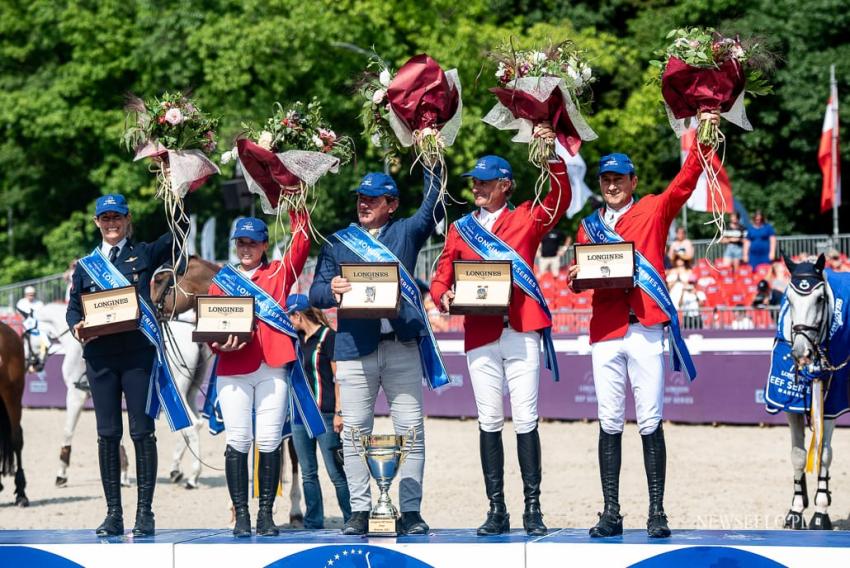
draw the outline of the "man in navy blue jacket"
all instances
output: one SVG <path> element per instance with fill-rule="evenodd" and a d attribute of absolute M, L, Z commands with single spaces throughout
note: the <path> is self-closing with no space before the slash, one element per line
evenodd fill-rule
<path fill-rule="evenodd" d="M 405 534 L 426 534 L 430 529 L 420 515 L 424 466 L 424 429 L 422 406 L 422 369 L 417 338 L 428 335 L 427 324 L 420 312 L 402 300 L 399 317 L 394 319 L 339 319 L 334 352 L 345 430 L 344 438 L 345 467 L 351 498 L 352 515 L 343 530 L 344 534 L 359 535 L 367 532 L 371 501 L 369 472 L 352 445 L 351 430 L 358 429 L 364 434 L 371 433 L 374 419 L 374 407 L 379 387 L 384 387 L 396 434 L 403 435 L 411 428 L 416 429 L 416 440 L 398 475 L 400 482 L 400 531 Z M 393 213 L 399 208 L 398 189 L 391 176 L 380 173 L 367 173 L 357 189 L 357 210 L 359 225 L 392 252 L 409 272 L 413 272 L 419 251 L 445 214 L 444 204 L 438 204 L 440 171 L 426 171 L 424 177 L 424 198 L 418 211 L 409 218 L 393 219 Z M 340 274 L 340 263 L 363 262 L 355 253 L 334 239 L 332 244 L 323 245 L 310 294 L 310 304 L 323 309 L 338 307 L 342 294 L 351 290 L 351 285 Z"/>

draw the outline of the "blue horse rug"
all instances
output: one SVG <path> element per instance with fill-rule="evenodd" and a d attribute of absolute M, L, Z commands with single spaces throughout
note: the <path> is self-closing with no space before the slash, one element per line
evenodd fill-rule
<path fill-rule="evenodd" d="M 791 348 L 790 338 L 783 335 L 784 324 L 789 312 L 787 297 L 784 297 L 780 310 L 777 325 L 777 332 L 772 353 L 771 365 L 765 389 L 765 401 L 766 411 L 772 414 L 782 411 L 794 413 L 809 413 L 811 406 L 811 381 L 804 373 L 795 371 Z M 850 307 L 850 273 L 840 273 L 825 270 L 824 275 L 834 297 L 834 307 L 827 341 L 829 356 L 832 364 L 837 365 L 845 361 L 850 355 Z M 850 384 L 850 364 L 834 372 L 824 403 L 824 418 L 835 418 L 850 410 L 850 396 L 847 389 Z"/>

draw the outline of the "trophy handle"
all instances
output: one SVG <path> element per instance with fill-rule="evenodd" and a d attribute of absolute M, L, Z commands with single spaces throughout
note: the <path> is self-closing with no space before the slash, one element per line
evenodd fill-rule
<path fill-rule="evenodd" d="M 415 426 L 408 429 L 408 431 L 404 435 L 405 440 L 403 446 L 400 450 L 399 467 L 403 464 L 406 459 L 407 455 L 411 452 L 415 443 L 417 439 L 417 435 Z"/>
<path fill-rule="evenodd" d="M 354 449 L 357 453 L 365 462 L 366 458 L 366 450 L 363 444 L 361 430 L 358 428 L 352 428 L 349 430 L 350 438 L 351 442 Z"/>

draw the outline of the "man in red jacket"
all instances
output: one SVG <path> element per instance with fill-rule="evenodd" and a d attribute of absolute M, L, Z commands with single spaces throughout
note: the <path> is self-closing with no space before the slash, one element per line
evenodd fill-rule
<path fill-rule="evenodd" d="M 541 333 L 548 333 L 552 321 L 547 308 L 522 290 L 515 283 L 507 316 L 467 315 L 464 322 L 466 354 L 479 417 L 481 461 L 490 508 L 485 523 L 477 530 L 480 536 L 509 532 L 509 517 L 504 502 L 503 479 L 504 457 L 501 433 L 504 421 L 502 384 L 508 382 L 525 500 L 524 527 L 531 536 L 547 534 L 539 504 L 541 473 L 541 452 L 537 423 L 538 419 L 537 406 Z M 565 164 L 559 161 L 550 162 L 552 189 L 542 202 L 535 205 L 527 201 L 514 208 L 507 204 L 514 187 L 512 171 L 508 162 L 497 156 L 486 156 L 478 160 L 474 169 L 464 175 L 473 179 L 473 193 L 478 210 L 473 215 L 474 221 L 512 248 L 529 266 L 533 266 L 536 251 L 543 237 L 562 217 L 571 200 L 571 190 Z M 464 218 L 451 226 L 430 290 L 433 299 L 442 311 L 448 311 L 455 294 L 451 289 L 454 279 L 453 260 L 483 260 L 461 236 L 458 224 L 471 219 Z M 554 136 L 549 128 L 539 130 L 537 136 Z"/>
<path fill-rule="evenodd" d="M 600 424 L 598 455 L 605 508 L 598 522 L 589 532 L 592 537 L 604 537 L 622 534 L 623 528 L 618 499 L 622 435 L 625 417 L 625 382 L 628 375 L 634 395 L 638 427 L 641 435 L 650 502 L 647 529 L 650 537 L 669 537 L 670 532 L 663 506 L 666 465 L 666 448 L 661 424 L 664 389 L 664 368 L 663 351 L 664 327 L 671 319 L 657 302 L 639 287 L 596 289 L 593 294 L 590 333 L 594 379 Z M 638 201 L 632 197 L 639 181 L 628 155 L 616 153 L 601 157 L 599 171 L 600 190 L 606 206 L 584 221 L 578 232 L 577 243 L 591 242 L 585 229 L 585 222 L 601 220 L 607 229 L 615 232 L 625 241 L 632 241 L 635 247 L 660 275 L 664 274 L 663 257 L 670 225 L 695 188 L 702 171 L 698 151 L 708 154 L 709 150 L 701 146 L 689 154 L 678 175 L 662 194 L 645 196 Z M 703 112 L 702 119 L 717 122 L 717 115 Z M 578 265 L 570 268 L 571 281 L 578 275 Z"/>

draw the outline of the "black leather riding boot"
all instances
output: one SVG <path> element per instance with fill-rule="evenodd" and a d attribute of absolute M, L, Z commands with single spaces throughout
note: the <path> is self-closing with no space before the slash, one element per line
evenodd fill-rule
<path fill-rule="evenodd" d="M 622 432 L 615 434 L 609 434 L 600 428 L 598 447 L 598 455 L 600 474 L 604 503 L 604 511 L 599 514 L 599 522 L 589 530 L 590 537 L 607 537 L 621 535 L 623 531 L 623 526 L 618 499 L 619 491 L 619 478 L 621 465 L 622 441 Z"/>
<path fill-rule="evenodd" d="M 523 516 L 523 525 L 527 533 L 532 536 L 544 536 L 547 532 L 547 528 L 542 519 L 543 515 L 540 506 L 540 487 L 542 475 L 541 456 L 541 448 L 539 434 L 536 425 L 533 431 L 522 434 L 517 434 L 517 449 L 522 480 L 524 488 L 525 509 Z"/>
<path fill-rule="evenodd" d="M 107 505 L 107 514 L 105 520 L 96 530 L 96 534 L 101 537 L 122 535 L 124 531 L 122 506 L 121 501 L 120 470 L 120 460 L 119 453 L 120 439 L 105 438 L 99 437 L 98 442 L 98 455 L 102 485 Z"/>
<path fill-rule="evenodd" d="M 155 522 L 152 510 L 152 502 L 155 489 L 158 464 L 158 458 L 155 435 L 151 433 L 138 440 L 134 440 L 138 499 L 135 525 L 132 532 L 134 536 L 153 536 L 155 531 Z"/>
<path fill-rule="evenodd" d="M 279 531 L 273 520 L 273 507 L 279 482 L 282 457 L 280 445 L 276 450 L 269 452 L 259 452 L 259 506 L 256 529 L 259 536 L 277 536 Z"/>
<path fill-rule="evenodd" d="M 480 448 L 480 454 L 486 492 L 489 502 L 489 510 L 485 521 L 477 530 L 478 536 L 485 536 L 496 535 L 509 532 L 509 515 L 505 506 L 504 483 L 504 454 L 501 431 L 497 432 L 487 432 L 480 430 L 479 442 Z"/>
<path fill-rule="evenodd" d="M 652 434 L 642 435 L 643 453 L 649 493 L 649 512 L 647 524 L 647 530 L 650 537 L 657 538 L 669 537 L 671 533 L 663 506 L 666 471 L 666 447 L 661 423 Z"/>
<path fill-rule="evenodd" d="M 225 471 L 228 490 L 235 512 L 235 525 L 232 534 L 237 537 L 251 537 L 251 525 L 248 504 L 248 454 L 240 452 L 227 445 L 225 453 Z"/>

